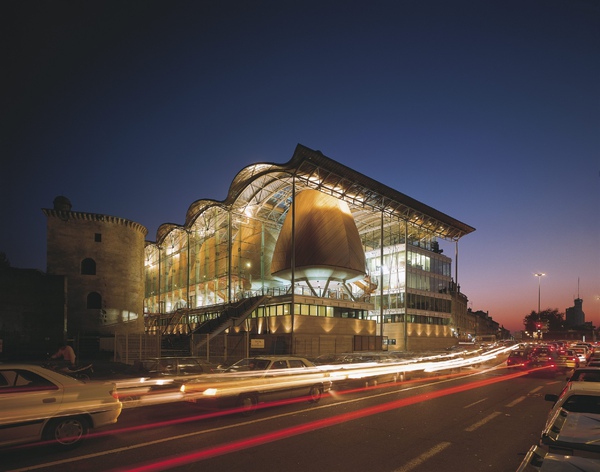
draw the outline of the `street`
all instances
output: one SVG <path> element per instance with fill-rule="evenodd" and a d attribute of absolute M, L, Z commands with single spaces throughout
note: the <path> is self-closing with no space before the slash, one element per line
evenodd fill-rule
<path fill-rule="evenodd" d="M 285 470 L 290 472 L 311 470 L 404 472 L 445 471 L 515 471 L 531 445 L 536 443 L 551 405 L 543 399 L 544 393 L 559 393 L 566 375 L 560 374 L 550 377 L 524 375 L 520 372 L 488 364 L 477 369 L 467 368 L 450 376 L 440 375 L 362 389 L 333 391 L 316 405 L 303 401 L 261 409 L 249 417 L 198 410 L 193 404 L 177 403 L 124 409 L 116 425 L 96 431 L 81 447 L 69 452 L 57 451 L 48 447 L 26 447 L 2 451 L 2 471 L 40 470 L 45 471 L 84 470 L 89 471 L 173 470 L 250 471 Z"/>

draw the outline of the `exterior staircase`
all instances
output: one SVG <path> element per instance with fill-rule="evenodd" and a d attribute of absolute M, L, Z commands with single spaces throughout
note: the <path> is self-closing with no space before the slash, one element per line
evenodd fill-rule
<path fill-rule="evenodd" d="M 255 309 L 271 297 L 264 295 L 244 299 L 238 303 L 226 307 L 219 317 L 206 321 L 198 326 L 191 334 L 195 335 L 200 334 L 207 335 L 198 343 L 197 347 L 204 345 L 212 338 L 220 334 L 227 329 L 232 327 L 239 326 L 248 318 Z"/>

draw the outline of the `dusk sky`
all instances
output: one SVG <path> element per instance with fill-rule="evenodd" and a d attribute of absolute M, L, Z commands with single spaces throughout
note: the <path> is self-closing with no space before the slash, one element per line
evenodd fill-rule
<path fill-rule="evenodd" d="M 548 274 L 541 279 L 541 307 L 565 311 L 579 294 L 587 320 L 600 326 L 600 3 L 596 0 L 426 0 L 126 1 L 4 0 L 0 5 L 2 56 L 0 195 L 4 204 L 0 219 L 0 252 L 5 252 L 13 267 L 46 269 L 46 220 L 41 208 L 51 208 L 56 195 L 69 197 L 74 210 L 119 216 L 144 225 L 153 241 L 160 223 L 184 223 L 188 206 L 200 198 L 223 200 L 234 177 L 243 167 L 259 162 L 287 163 L 299 142 L 477 229 L 459 241 L 458 281 L 473 310 L 483 310 L 510 331 L 522 329 L 522 319 L 538 305 L 538 271 Z M 440 243 L 445 253 L 454 259 L 454 243 Z"/>

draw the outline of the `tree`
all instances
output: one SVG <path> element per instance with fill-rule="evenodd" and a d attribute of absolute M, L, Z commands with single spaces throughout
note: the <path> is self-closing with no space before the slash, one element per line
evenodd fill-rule
<path fill-rule="evenodd" d="M 562 331 L 564 328 L 564 314 L 558 312 L 558 309 L 547 309 L 542 311 L 538 314 L 536 311 L 532 311 L 530 314 L 525 316 L 523 322 L 526 331 L 533 332 L 547 328 L 548 331 Z"/>

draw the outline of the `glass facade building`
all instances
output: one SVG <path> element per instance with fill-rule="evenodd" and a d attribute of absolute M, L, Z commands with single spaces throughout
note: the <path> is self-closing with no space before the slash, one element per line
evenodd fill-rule
<path fill-rule="evenodd" d="M 458 254 L 458 240 L 475 229 L 302 145 L 298 145 L 291 160 L 284 164 L 260 163 L 246 167 L 234 177 L 225 201 L 199 200 L 190 205 L 183 225 L 165 224 L 158 229 L 155 241 L 147 241 L 145 248 L 145 286 L 144 311 L 149 332 L 191 334 L 210 319 L 219 319 L 228 308 L 247 300 L 257 300 L 242 314 L 243 322 L 230 328 L 255 334 L 284 334 L 290 336 L 291 353 L 307 353 L 303 345 L 328 345 L 327 336 L 346 335 L 376 336 L 386 339 L 390 349 L 408 349 L 411 339 L 426 338 L 442 340 L 451 336 L 452 312 L 452 260 L 439 247 L 440 240 L 454 242 Z"/>

